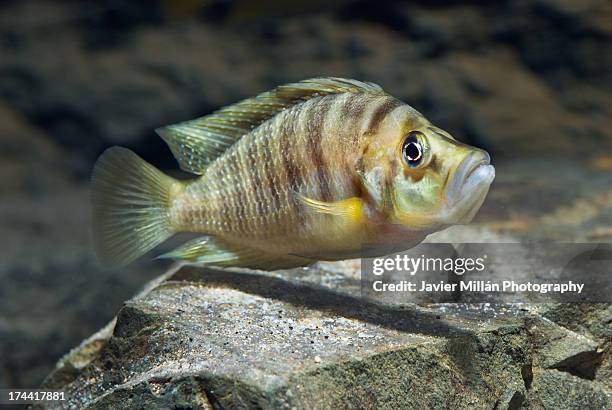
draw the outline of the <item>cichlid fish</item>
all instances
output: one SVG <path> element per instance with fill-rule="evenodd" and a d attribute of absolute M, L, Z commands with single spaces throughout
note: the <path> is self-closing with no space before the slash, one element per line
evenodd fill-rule
<path fill-rule="evenodd" d="M 198 232 L 204 235 L 162 256 L 197 264 L 272 269 L 306 266 L 318 260 L 336 260 L 358 257 L 366 243 L 376 256 L 413 247 L 431 233 L 452 225 L 468 223 L 480 208 L 494 178 L 494 169 L 486 152 L 459 142 L 446 132 L 434 126 L 416 110 L 383 91 L 378 85 L 343 78 L 317 78 L 286 85 L 224 108 L 210 115 L 155 130 L 169 146 L 182 169 L 200 176 L 192 180 L 180 181 L 167 176 L 126 148 L 112 147 L 102 154 L 95 166 L 93 177 L 94 236 L 98 255 L 102 261 L 118 264 L 127 263 L 144 254 L 178 232 Z"/>

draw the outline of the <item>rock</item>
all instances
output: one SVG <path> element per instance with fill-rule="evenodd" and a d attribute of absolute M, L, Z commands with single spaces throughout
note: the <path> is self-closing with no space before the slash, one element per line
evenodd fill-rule
<path fill-rule="evenodd" d="M 612 331 L 610 324 L 612 317 L 612 308 L 611 304 L 561 303 L 545 304 L 538 306 L 539 314 L 564 327 L 598 342 L 599 346 L 597 351 L 598 357 L 588 353 L 584 360 L 579 360 L 578 372 L 582 366 L 582 372 L 593 378 L 594 372 L 594 379 L 604 384 L 608 389 L 612 389 Z"/>
<path fill-rule="evenodd" d="M 581 379 L 570 374 L 556 370 L 539 370 L 534 372 L 532 385 L 527 397 L 529 403 L 535 408 L 549 409 L 552 408 L 576 408 L 605 409 L 610 408 L 611 402 L 609 389 L 604 388 L 601 384 L 596 383 L 592 383 L 587 380 Z"/>
<path fill-rule="evenodd" d="M 114 322 L 66 356 L 48 378 L 44 387 L 65 389 L 71 398 L 67 404 L 79 408 L 158 408 L 184 406 L 199 408 L 322 408 L 344 407 L 467 408 L 514 408 L 560 402 L 566 389 L 604 407 L 612 404 L 601 383 L 565 373 L 565 368 L 547 370 L 597 345 L 519 307 L 487 305 L 445 304 L 424 306 L 383 304 L 361 297 L 357 280 L 326 268 L 329 264 L 318 267 L 271 273 L 187 268 L 166 275 L 147 291 L 125 303 Z M 567 384 L 564 390 L 553 391 L 560 382 Z M 574 346 L 571 341 L 579 338 L 582 344 Z M 565 337 L 568 343 L 558 343 Z"/>
<path fill-rule="evenodd" d="M 92 254 L 88 237 L 89 213 L 88 182 L 94 159 L 111 144 L 127 145 L 152 163 L 176 171 L 177 165 L 153 129 L 157 126 L 198 116 L 281 83 L 321 75 L 347 76 L 377 82 L 462 140 L 490 150 L 499 175 L 472 230 L 454 229 L 442 238 L 461 232 L 464 241 L 517 241 L 527 239 L 573 241 L 609 241 L 612 237 L 610 195 L 612 92 L 610 3 L 599 1 L 538 0 L 531 2 L 407 2 L 387 2 L 384 7 L 373 1 L 314 2 L 301 0 L 266 6 L 247 1 L 169 2 L 123 2 L 113 1 L 61 2 L 24 0 L 2 2 L 0 13 L 0 215 L 0 234 L 5 240 L 0 250 L 0 312 L 0 387 L 37 387 L 59 356 L 104 324 L 144 281 L 161 273 L 164 266 L 143 262 L 124 272 L 99 267 Z M 545 313 L 552 320 L 603 345 L 602 362 L 595 372 L 595 381 L 603 383 L 611 379 L 609 344 L 605 344 L 608 307 L 557 307 Z M 499 403 L 516 403 L 523 395 L 517 390 L 507 393 Z M 74 362 L 77 374 L 88 355 Z"/>
<path fill-rule="evenodd" d="M 595 376 L 595 371 L 601 363 L 602 355 L 598 348 L 598 343 L 582 335 L 573 332 L 557 325 L 545 319 L 539 319 L 531 324 L 529 328 L 530 333 L 533 335 L 535 343 L 534 347 L 539 367 L 546 369 L 561 369 L 569 373 L 579 375 L 583 378 L 592 380 Z"/>

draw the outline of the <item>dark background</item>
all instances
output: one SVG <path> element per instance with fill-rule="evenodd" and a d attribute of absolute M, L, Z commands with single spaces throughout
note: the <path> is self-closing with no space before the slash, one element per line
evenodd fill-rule
<path fill-rule="evenodd" d="M 117 144 L 129 147 L 168 172 L 177 168 L 169 151 L 153 131 L 157 126 L 193 118 L 280 84 L 317 76 L 344 76 L 374 82 L 421 111 L 429 120 L 462 140 L 489 150 L 498 171 L 497 182 L 476 222 L 501 233 L 569 240 L 611 240 L 609 207 L 612 202 L 612 3 L 606 0 L 464 1 L 252 1 L 248 0 L 130 1 L 4 1 L 0 1 L 0 310 L 0 386 L 25 387 L 38 385 L 61 355 L 111 319 L 124 300 L 165 268 L 159 263 L 144 261 L 122 270 L 100 268 L 90 250 L 88 180 L 95 159 L 106 147 Z"/>

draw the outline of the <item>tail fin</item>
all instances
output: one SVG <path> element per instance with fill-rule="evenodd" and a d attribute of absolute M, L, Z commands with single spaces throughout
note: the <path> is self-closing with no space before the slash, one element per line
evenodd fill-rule
<path fill-rule="evenodd" d="M 94 242 L 100 262 L 117 265 L 131 262 L 163 242 L 175 233 L 169 217 L 169 209 L 172 198 L 181 187 L 181 183 L 158 170 L 128 149 L 117 147 L 112 147 L 105 151 L 98 160 L 94 168 L 92 182 L 93 226 Z"/>

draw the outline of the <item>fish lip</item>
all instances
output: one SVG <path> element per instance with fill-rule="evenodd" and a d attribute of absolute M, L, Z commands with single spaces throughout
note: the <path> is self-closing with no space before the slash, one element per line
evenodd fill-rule
<path fill-rule="evenodd" d="M 448 206 L 452 207 L 461 202 L 475 190 L 481 183 L 474 186 L 470 186 L 466 193 L 466 186 L 475 173 L 484 167 L 491 167 L 488 171 L 490 180 L 487 185 L 490 185 L 495 175 L 494 168 L 490 163 L 490 156 L 486 151 L 478 149 L 467 155 L 459 164 L 455 170 L 455 174 L 452 178 L 447 191 L 446 200 Z"/>
<path fill-rule="evenodd" d="M 488 153 L 484 152 L 486 156 L 479 160 L 474 161 L 474 164 L 469 168 L 464 179 L 464 181 L 468 179 L 477 169 L 484 165 L 490 165 L 490 157 Z"/>

